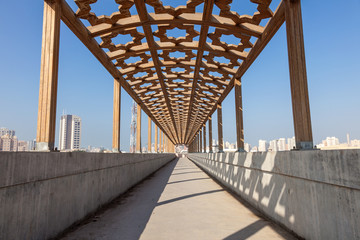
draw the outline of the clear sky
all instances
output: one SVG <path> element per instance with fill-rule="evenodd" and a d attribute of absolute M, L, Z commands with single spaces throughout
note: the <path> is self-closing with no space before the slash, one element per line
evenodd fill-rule
<path fill-rule="evenodd" d="M 305 45 L 312 124 L 314 140 L 316 144 L 328 136 L 337 136 L 343 143 L 346 139 L 346 133 L 350 133 L 351 139 L 360 139 L 360 62 L 359 58 L 360 54 L 360 0 L 328 1 L 323 0 L 313 1 L 303 0 L 302 8 Z M 20 1 L 0 1 L 0 31 L 1 35 L 0 42 L 0 126 L 16 130 L 16 135 L 22 140 L 34 139 L 36 134 L 42 27 L 43 1 L 18 0 Z M 111 76 L 63 23 L 61 29 L 59 75 L 58 88 L 56 146 L 58 141 L 58 126 L 62 111 L 82 117 L 82 146 L 103 146 L 111 149 L 112 133 L 112 110 L 113 80 Z M 267 140 L 294 136 L 293 128 L 285 26 L 284 25 L 243 77 L 243 97 L 245 141 L 257 146 L 259 138 Z M 236 142 L 235 129 L 234 99 L 232 91 L 223 104 L 224 141 Z M 128 151 L 130 138 L 131 99 L 123 90 L 122 99 L 121 136 L 121 148 Z M 114 1 L 104 0 L 96 3 L 96 13 L 108 14 L 112 11 L 104 11 L 108 5 L 114 9 Z M 142 135 L 143 145 L 147 145 L 147 116 L 143 113 L 143 130 Z M 240 5 L 245 1 L 235 1 L 234 10 L 250 10 L 251 4 Z M 213 115 L 213 137 L 216 138 L 216 115 Z M 71 6 L 75 7 L 73 0 L 67 0 Z M 169 4 L 173 1 L 165 0 L 164 4 Z M 280 0 L 276 0 L 272 6 L 276 6 Z M 99 3 L 104 3 L 103 9 Z"/>

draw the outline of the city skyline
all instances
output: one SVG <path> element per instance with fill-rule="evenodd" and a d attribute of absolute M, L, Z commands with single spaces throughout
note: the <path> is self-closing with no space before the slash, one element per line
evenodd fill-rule
<path fill-rule="evenodd" d="M 328 136 L 339 136 L 340 141 L 344 141 L 348 132 L 355 138 L 360 138 L 360 113 L 356 110 L 360 104 L 360 97 L 357 91 L 360 87 L 359 74 L 360 65 L 357 57 L 360 52 L 360 33 L 355 31 L 340 51 L 332 51 L 329 58 L 329 50 L 343 40 L 342 36 L 357 28 L 360 18 L 357 13 L 360 6 L 359 1 L 351 0 L 347 4 L 314 2 L 303 2 L 302 8 L 310 103 L 314 141 L 315 144 Z M 10 24 L 0 21 L 0 27 L 5 36 L 12 36 L 13 40 L 9 42 L 6 38 L 0 39 L 2 48 L 2 57 L 0 61 L 0 87 L 5 90 L 0 96 L 0 102 L 4 103 L 0 118 L 0 125 L 17 130 L 19 139 L 34 139 L 36 135 L 42 28 L 42 17 L 43 3 L 39 1 L 32 2 L 21 0 L 20 3 L 8 1 L 0 3 L 4 19 L 8 19 L 13 9 L 17 9 L 29 23 L 22 36 L 17 30 L 22 21 L 16 19 Z M 66 26 L 62 24 L 61 29 L 58 100 L 56 120 L 63 110 L 82 116 L 83 122 L 83 145 L 103 146 L 111 150 L 112 132 L 112 103 L 113 79 Z M 243 77 L 243 100 L 245 141 L 255 145 L 259 139 L 273 139 L 283 137 L 287 138 L 294 135 L 291 108 L 290 87 L 287 58 L 285 26 L 284 25 Z M 234 95 L 232 91 L 223 103 L 223 111 L 224 139 L 235 143 L 235 130 Z M 121 149 L 129 150 L 130 126 L 131 115 L 130 108 L 132 99 L 122 89 L 121 141 Z M 147 116 L 142 112 L 142 144 L 147 146 Z M 23 53 L 22 59 L 27 59 L 26 64 L 22 65 L 22 71 L 18 71 L 18 60 L 14 53 L 13 48 Z M 347 13 L 349 20 L 346 25 L 331 16 L 335 16 L 339 11 Z M 217 138 L 216 111 L 213 120 L 213 137 Z M 335 27 L 339 33 L 323 40 Z M 58 146 L 59 123 L 57 121 L 55 145 Z M 70 5 L 74 8 L 74 3 L 69 0 Z M 27 36 L 27 41 L 23 41 L 23 36 Z M 336 61 L 336 59 L 346 59 L 346 61 Z M 318 12 L 322 12 L 322 16 L 318 17 Z M 274 1 L 275 6 L 279 1 Z M 101 130 L 96 128 L 101 125 Z"/>

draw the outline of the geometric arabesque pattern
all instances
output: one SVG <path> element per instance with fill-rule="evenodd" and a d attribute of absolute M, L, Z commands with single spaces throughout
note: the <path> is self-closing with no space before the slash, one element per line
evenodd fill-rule
<path fill-rule="evenodd" d="M 258 10 L 251 15 L 241 15 L 231 9 L 232 0 L 188 0 L 185 6 L 172 7 L 166 6 L 159 0 L 113 0 L 119 5 L 110 16 L 97 16 L 92 10 L 92 5 L 98 0 L 74 0 L 78 7 L 76 17 L 88 21 L 89 25 L 87 28 L 93 38 L 100 37 L 101 41 L 100 45 L 117 68 L 123 77 L 124 81 L 128 83 L 163 129 L 168 137 L 175 143 L 189 143 L 194 135 L 203 125 L 207 120 L 210 113 L 222 95 L 228 93 L 236 77 L 237 72 L 247 57 L 253 45 L 251 38 L 256 39 L 261 37 L 265 29 L 258 24 L 264 19 L 271 19 L 274 15 L 269 6 L 272 0 L 251 0 Z M 226 35 L 238 40 L 238 44 L 231 44 L 222 40 Z M 174 29 L 183 32 L 183 36 L 174 37 L 170 34 Z M 213 14 L 215 8 L 218 15 Z"/>

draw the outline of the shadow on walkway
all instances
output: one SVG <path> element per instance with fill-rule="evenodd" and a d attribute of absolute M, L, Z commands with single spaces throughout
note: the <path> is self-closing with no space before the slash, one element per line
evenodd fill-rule
<path fill-rule="evenodd" d="M 118 198 L 114 200 L 104 212 L 100 212 L 94 217 L 88 220 L 61 239 L 85 239 L 89 240 L 96 239 L 139 239 L 154 209 L 158 204 L 159 199 L 179 159 L 175 159 L 163 167 L 139 184 L 134 187 Z M 99 224 L 102 218 L 108 219 L 103 223 Z M 143 188 L 145 184 L 147 188 Z"/>

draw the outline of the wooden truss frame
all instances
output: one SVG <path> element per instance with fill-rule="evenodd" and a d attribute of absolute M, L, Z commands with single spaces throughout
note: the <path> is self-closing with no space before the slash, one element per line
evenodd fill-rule
<path fill-rule="evenodd" d="M 139 105 L 142 109 L 170 140 L 174 144 L 190 144 L 235 85 L 241 84 L 241 78 L 285 21 L 286 4 L 289 0 L 282 0 L 274 13 L 270 9 L 271 0 L 250 0 L 259 10 L 251 15 L 241 15 L 231 10 L 231 0 L 188 0 L 186 6 L 179 6 L 175 8 L 168 6 L 164 6 L 160 0 L 114 0 L 118 5 L 118 10 L 109 16 L 97 16 L 91 10 L 92 5 L 98 0 L 74 0 L 78 7 L 76 13 L 72 10 L 65 0 L 44 0 L 57 5 L 60 10 L 60 18 L 84 44 L 115 79 Z M 176 28 L 187 32 L 184 37 L 174 37 L 167 35 L 168 31 Z M 230 44 L 222 41 L 223 35 L 230 35 L 239 40 L 239 44 Z M 124 36 L 131 36 L 132 41 L 124 43 L 115 43 Z M 171 55 L 177 52 L 182 53 L 183 57 L 177 58 Z M 264 28 L 260 24 L 262 20 L 269 20 Z M 220 15 L 213 15 L 214 8 L 218 8 Z M 131 15 L 131 8 L 136 9 L 137 15 Z M 217 58 L 227 59 L 227 63 L 218 61 Z M 95 38 L 102 39 L 100 44 Z M 88 23 L 88 27 L 84 26 L 84 21 Z M 139 59 L 134 63 L 133 58 Z M 256 38 L 255 42 L 250 38 Z"/>

